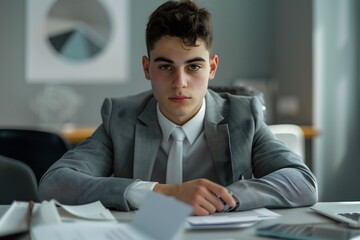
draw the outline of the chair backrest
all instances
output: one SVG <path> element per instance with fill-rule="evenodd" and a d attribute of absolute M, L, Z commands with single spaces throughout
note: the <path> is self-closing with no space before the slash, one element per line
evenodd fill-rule
<path fill-rule="evenodd" d="M 42 176 L 51 165 L 61 157 L 64 153 L 70 149 L 70 145 L 59 135 L 55 133 L 40 130 L 28 129 L 0 129 L 0 154 L 23 162 L 29 166 L 33 171 L 38 182 Z"/>
<path fill-rule="evenodd" d="M 298 125 L 290 124 L 278 124 L 276 125 L 269 125 L 270 128 L 276 137 L 278 139 L 284 143 L 286 145 L 293 151 L 299 155 L 305 160 L 305 141 L 304 134 L 302 130 Z"/>
<path fill-rule="evenodd" d="M 229 85 L 228 85 L 224 86 L 209 86 L 209 89 L 219 93 L 224 92 L 229 93 L 234 95 L 253 96 L 257 96 L 263 105 L 265 105 L 265 101 L 263 95 L 263 93 L 256 89 L 250 86 Z"/>
<path fill-rule="evenodd" d="M 14 200 L 21 201 L 31 201 L 39 202 L 38 191 L 38 186 L 37 181 L 33 172 L 31 168 L 24 163 L 23 162 L 0 155 L 0 204 L 11 204 Z"/>
<path fill-rule="evenodd" d="M 263 108 L 264 116 L 266 120 L 266 113 L 267 113 L 266 109 L 266 105 L 263 93 L 260 91 L 250 86 L 234 85 L 228 85 L 226 86 L 209 86 L 208 88 L 218 93 L 228 93 L 233 95 L 248 96 L 254 96 L 258 97 L 258 98 L 262 104 Z"/>

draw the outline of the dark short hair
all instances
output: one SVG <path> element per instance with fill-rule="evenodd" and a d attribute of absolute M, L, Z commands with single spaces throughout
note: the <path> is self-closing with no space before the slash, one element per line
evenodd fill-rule
<path fill-rule="evenodd" d="M 183 0 L 179 1 L 168 1 L 158 7 L 149 17 L 146 29 L 146 43 L 148 55 L 149 55 L 155 44 L 160 38 L 167 35 L 168 36 L 178 37 L 182 39 L 185 46 L 197 46 L 196 41 L 200 38 L 205 44 L 206 48 L 210 50 L 212 46 L 213 36 L 213 32 L 211 22 L 211 15 L 205 8 L 201 8 L 193 2 L 189 0 Z"/>

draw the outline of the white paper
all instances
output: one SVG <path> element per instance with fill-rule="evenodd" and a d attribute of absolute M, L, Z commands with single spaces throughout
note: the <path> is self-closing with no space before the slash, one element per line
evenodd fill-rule
<path fill-rule="evenodd" d="M 38 226 L 34 227 L 31 231 L 31 235 L 32 239 L 37 240 L 47 240 L 51 239 L 62 240 L 105 240 L 132 240 L 132 239 L 136 240 L 140 239 L 145 240 L 156 240 L 152 238 L 137 230 L 128 224 L 123 224 L 111 222 L 77 222 L 75 223 L 68 223 L 45 225 Z"/>
<path fill-rule="evenodd" d="M 33 210 L 32 209 L 31 227 L 39 225 L 48 224 L 56 224 L 61 223 L 61 219 L 58 210 L 53 202 L 49 201 L 43 201 L 43 202 L 35 204 Z"/>
<path fill-rule="evenodd" d="M 26 217 L 28 209 L 28 203 L 26 202 L 14 202 L 2 217 L 0 220 L 0 237 L 5 236 L 10 234 L 24 232 L 28 230 L 28 223 L 26 219 Z"/>
<path fill-rule="evenodd" d="M 206 216 L 194 216 L 188 217 L 187 221 L 193 226 L 211 226 L 215 227 L 217 225 L 235 224 L 244 223 L 249 223 L 258 221 L 270 218 L 278 217 L 279 215 L 265 208 L 256 209 L 245 211 L 236 212 L 218 213 Z"/>
<path fill-rule="evenodd" d="M 64 209 L 67 212 L 76 217 L 77 217 L 90 220 L 107 220 L 114 221 L 116 220 L 114 216 L 112 215 L 110 211 L 103 206 L 100 201 L 82 205 L 67 205 L 61 204 L 55 200 L 51 200 L 57 205 Z"/>
<path fill-rule="evenodd" d="M 193 230 L 201 230 L 220 229 L 236 229 L 247 228 L 252 226 L 258 222 L 259 221 L 254 221 L 250 222 L 247 222 L 231 224 L 222 224 L 212 225 L 214 224 L 206 225 L 192 225 L 189 223 L 188 222 L 185 226 L 186 229 Z"/>
<path fill-rule="evenodd" d="M 100 202 L 96 202 L 84 205 L 70 206 L 61 204 L 54 200 L 49 201 L 44 201 L 40 203 L 34 203 L 31 219 L 31 227 L 53 224 L 59 224 L 63 221 L 68 222 L 96 220 L 97 221 L 103 220 L 110 221 L 116 221 L 116 220 L 109 210 L 104 207 Z M 10 207 L 2 217 L 0 220 L 0 237 L 9 235 L 10 234 L 25 232 L 29 230 L 27 215 L 29 202 L 14 201 Z M 62 206 L 58 210 L 55 205 Z"/>
<path fill-rule="evenodd" d="M 90 239 L 99 240 L 97 239 L 111 240 L 115 239 L 120 240 L 142 239 L 143 240 L 168 240 L 173 239 L 176 234 L 181 228 L 186 220 L 186 218 L 192 211 L 192 207 L 174 199 L 151 191 L 146 198 L 144 203 L 136 214 L 132 223 L 127 224 L 110 221 L 77 221 L 69 223 L 51 224 L 33 226 L 31 230 L 32 239 L 39 240 L 57 239 L 58 240 L 86 240 Z M 83 217 L 88 217 L 86 207 L 80 209 L 73 206 L 67 206 L 63 209 L 71 210 L 69 211 Z M 99 210 L 102 207 L 95 205 L 88 205 L 94 207 Z"/>
<path fill-rule="evenodd" d="M 360 240 L 360 235 L 357 236 L 350 239 L 351 240 Z"/>
<path fill-rule="evenodd" d="M 162 195 L 154 192 L 150 192 L 147 196 L 145 201 L 136 214 L 132 224 L 135 228 L 141 229 L 149 235 L 153 236 L 156 240 L 168 240 L 173 238 L 183 225 L 186 220 L 186 217 L 190 215 L 192 211 L 192 207 L 188 205 L 173 198 Z"/>

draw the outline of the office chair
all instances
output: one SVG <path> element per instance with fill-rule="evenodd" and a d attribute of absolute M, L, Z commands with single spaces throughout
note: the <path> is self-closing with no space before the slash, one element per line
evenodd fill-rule
<path fill-rule="evenodd" d="M 225 86 L 209 86 L 208 88 L 218 93 L 227 93 L 235 95 L 248 96 L 257 96 L 260 101 L 262 105 L 263 110 L 265 119 L 266 121 L 266 108 L 264 96 L 262 92 L 250 86 L 236 85 L 229 85 Z"/>
<path fill-rule="evenodd" d="M 60 158 L 66 152 L 70 149 L 70 146 L 62 137 L 55 133 L 32 129 L 34 130 L 26 129 L 0 129 L 0 154 L 23 162 L 29 166 L 33 171 L 38 183 L 42 176 L 52 164 Z"/>
<path fill-rule="evenodd" d="M 263 93 L 256 89 L 250 86 L 230 85 L 226 86 L 209 86 L 208 88 L 214 91 L 219 93 L 224 92 L 229 93 L 234 95 L 253 96 L 257 96 L 263 105 L 265 105 L 265 103 Z"/>
<path fill-rule="evenodd" d="M 298 125 L 290 124 L 276 124 L 274 125 L 269 125 L 269 127 L 274 134 L 276 138 L 283 142 L 286 145 L 293 151 L 299 155 L 305 160 L 305 139 L 304 134 L 302 130 Z"/>
<path fill-rule="evenodd" d="M 305 160 L 305 139 L 304 134 L 302 130 L 299 126 L 292 124 L 278 124 L 274 125 L 268 125 L 276 137 L 286 145 L 293 151 L 301 156 Z M 231 85 L 229 86 L 209 86 L 209 89 L 219 93 L 227 93 L 236 95 L 251 96 L 257 96 L 260 101 L 263 105 L 264 116 L 266 122 L 266 108 L 264 96 L 262 92 L 250 86 L 238 85 Z"/>
<path fill-rule="evenodd" d="M 24 163 L 23 162 L 0 155 L 0 192 L 1 190 L 0 199 L 0 204 L 11 204 L 14 200 L 19 201 L 28 201 L 32 200 L 39 203 L 38 190 L 38 186 L 37 181 L 33 172 L 31 168 Z"/>

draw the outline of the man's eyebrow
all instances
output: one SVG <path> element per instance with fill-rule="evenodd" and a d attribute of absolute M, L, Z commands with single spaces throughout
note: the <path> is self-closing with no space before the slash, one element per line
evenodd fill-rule
<path fill-rule="evenodd" d="M 162 62 L 173 63 L 175 62 L 170 59 L 163 57 L 158 57 L 154 59 L 154 62 Z"/>
<path fill-rule="evenodd" d="M 190 59 L 185 62 L 185 63 L 200 62 L 205 62 L 205 59 L 201 57 L 197 57 Z"/>
<path fill-rule="evenodd" d="M 161 62 L 174 63 L 174 61 L 170 59 L 163 57 L 158 57 L 154 59 L 154 62 Z M 205 62 L 205 59 L 201 57 L 196 57 L 185 61 L 185 63 L 189 64 L 187 63 L 198 62 Z"/>

